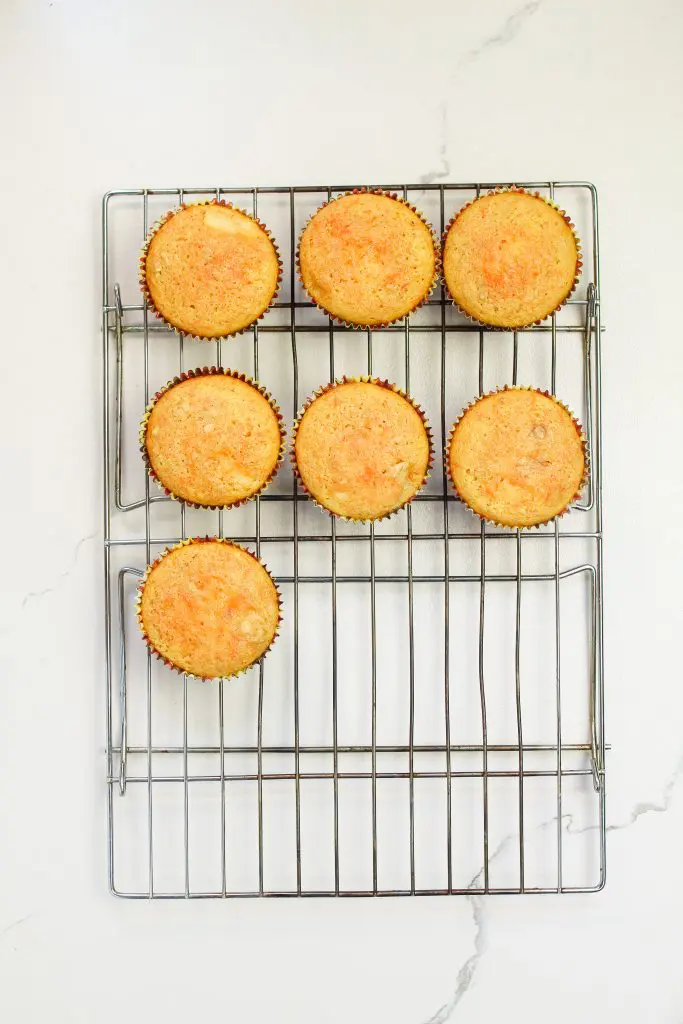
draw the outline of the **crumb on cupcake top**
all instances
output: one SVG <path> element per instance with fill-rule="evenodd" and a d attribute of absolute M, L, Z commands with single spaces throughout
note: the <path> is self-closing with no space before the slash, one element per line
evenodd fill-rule
<path fill-rule="evenodd" d="M 425 482 L 431 455 L 428 432 L 421 415 L 406 397 L 381 382 L 345 381 L 330 388 L 314 399 L 301 418 L 296 429 L 294 451 L 298 471 L 307 490 L 328 511 L 348 519 L 369 520 L 381 518 L 401 507 L 417 493 Z"/>
<path fill-rule="evenodd" d="M 420 304 L 429 293 L 435 277 L 437 258 L 431 231 L 418 215 L 405 203 L 386 194 L 362 192 L 342 196 L 324 205 L 310 220 L 301 237 L 299 252 L 299 267 L 304 286 L 316 303 L 334 317 L 352 324 L 373 326 L 390 322 L 405 316 Z"/>
<path fill-rule="evenodd" d="M 466 411 L 454 428 L 449 444 L 448 463 L 453 485 L 464 502 L 481 517 L 509 527 L 528 527 L 546 522 L 563 512 L 578 495 L 585 474 L 585 451 L 580 429 L 570 413 L 556 400 L 539 391 L 524 389 L 510 389 L 483 396 Z"/>
<path fill-rule="evenodd" d="M 268 400 L 253 384 L 229 374 L 213 373 L 189 377 L 169 387 L 153 404 L 144 432 L 144 443 L 152 471 L 162 485 L 176 497 L 200 505 L 227 506 L 249 498 L 258 492 L 270 478 L 278 464 L 283 436 L 278 414 Z"/>
<path fill-rule="evenodd" d="M 154 650 L 179 669 L 207 679 L 234 675 L 258 660 L 272 644 L 279 621 L 279 602 L 276 588 L 268 572 L 248 551 L 229 542 L 196 540 L 170 550 L 152 567 L 143 585 L 140 598 L 139 615 L 142 630 Z"/>
<path fill-rule="evenodd" d="M 548 316 L 560 306 L 570 294 L 580 267 L 577 243 L 572 229 L 563 215 L 543 199 L 525 192 L 504 191 L 481 196 L 458 214 L 447 233 L 443 253 L 443 274 L 451 296 L 462 310 L 480 322 L 510 329 L 527 326 Z"/>
<path fill-rule="evenodd" d="M 144 260 L 145 281 L 154 307 L 166 321 L 183 332 L 203 338 L 215 338 L 236 333 L 257 320 L 269 306 L 278 288 L 279 262 L 275 247 L 264 228 L 253 218 L 241 211 L 222 203 L 212 202 L 186 206 L 171 214 L 152 235 Z"/>

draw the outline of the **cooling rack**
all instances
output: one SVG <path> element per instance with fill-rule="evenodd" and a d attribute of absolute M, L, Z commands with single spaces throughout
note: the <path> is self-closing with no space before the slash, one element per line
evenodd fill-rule
<path fill-rule="evenodd" d="M 481 329 L 460 317 L 440 291 L 404 324 L 367 332 L 336 326 L 309 302 L 295 278 L 295 243 L 307 219 L 322 202 L 354 186 L 135 189 L 110 191 L 103 198 L 103 381 L 106 734 L 109 886 L 114 895 L 131 898 L 402 895 L 597 891 L 605 882 L 605 813 L 603 705 L 600 312 L 597 192 L 588 182 L 525 183 L 562 206 L 576 223 L 585 256 L 580 285 L 568 305 L 542 325 L 512 333 Z M 453 420 L 475 395 L 507 382 L 550 388 L 580 416 L 588 437 L 592 471 L 587 492 L 564 519 L 536 530 L 508 531 L 481 525 L 453 495 L 438 457 L 428 486 L 406 510 L 378 525 L 339 524 L 306 501 L 287 465 L 267 492 L 246 506 L 223 512 L 189 509 L 167 499 L 145 473 L 136 436 L 148 398 L 179 371 L 214 364 L 245 371 L 266 384 L 289 421 L 317 386 L 344 373 L 384 376 L 406 388 L 426 410 L 440 452 Z M 136 629 L 133 595 L 145 567 L 164 547 L 189 535 L 231 536 L 259 553 L 278 580 L 284 603 L 283 633 L 265 661 L 240 678 L 207 684 L 176 675 L 150 657 Z M 217 344 L 183 339 L 145 310 L 137 280 L 139 251 L 153 221 L 175 205 L 216 196 L 259 216 L 276 237 L 285 270 L 276 306 L 247 334 Z M 496 183 L 383 185 L 410 200 L 440 232 L 461 205 Z"/>

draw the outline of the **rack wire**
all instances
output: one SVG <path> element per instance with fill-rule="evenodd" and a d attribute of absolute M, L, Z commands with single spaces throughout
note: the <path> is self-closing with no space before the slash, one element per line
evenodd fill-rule
<path fill-rule="evenodd" d="M 472 326 L 456 313 L 441 290 L 406 323 L 364 333 L 336 326 L 311 305 L 295 279 L 297 237 L 314 208 L 350 186 L 136 189 L 107 192 L 102 203 L 105 637 L 109 887 L 115 895 L 131 898 L 585 892 L 603 888 L 606 868 L 602 610 L 602 470 L 598 205 L 596 187 L 586 182 L 537 182 L 524 185 L 560 202 L 577 224 L 586 256 L 580 287 L 562 311 L 540 326 L 506 334 Z M 560 521 L 534 531 L 506 531 L 479 524 L 449 490 L 444 468 L 436 468 L 426 490 L 392 521 L 368 526 L 340 524 L 309 504 L 286 467 L 268 491 L 244 508 L 222 512 L 192 510 L 168 500 L 149 480 L 136 447 L 138 425 L 152 393 L 175 374 L 210 362 L 243 370 L 266 383 L 291 421 L 307 395 L 326 380 L 348 373 L 389 376 L 420 400 L 443 443 L 457 414 L 474 395 L 506 382 L 548 387 L 579 411 L 587 432 L 592 470 L 586 496 Z M 250 546 L 271 565 L 284 597 L 284 633 L 266 660 L 239 679 L 207 684 L 174 675 L 151 659 L 134 625 L 133 594 L 145 567 L 164 546 L 199 533 L 226 535 Z M 154 218 L 178 203 L 215 197 L 231 201 L 268 223 L 283 254 L 284 280 L 276 306 L 246 336 L 214 343 L 186 341 L 158 322 L 143 304 L 137 280 L 137 256 Z M 441 232 L 454 211 L 493 183 L 385 185 L 419 207 Z"/>

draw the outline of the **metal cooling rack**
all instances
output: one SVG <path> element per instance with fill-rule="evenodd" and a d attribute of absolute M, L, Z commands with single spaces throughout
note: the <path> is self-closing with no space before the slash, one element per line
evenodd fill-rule
<path fill-rule="evenodd" d="M 114 894 L 131 898 L 566 892 L 599 890 L 605 882 L 605 819 L 603 698 L 600 323 L 597 193 L 583 182 L 527 183 L 563 206 L 577 224 L 585 252 L 581 284 L 570 303 L 543 325 L 510 334 L 479 329 L 459 317 L 440 291 L 404 325 L 364 333 L 335 326 L 311 305 L 295 280 L 295 242 L 307 218 L 322 202 L 348 187 L 147 189 L 110 191 L 103 199 L 104 501 L 109 885 Z M 592 473 L 587 495 L 562 521 L 535 531 L 504 531 L 480 525 L 450 492 L 438 460 L 428 487 L 405 512 L 378 526 L 338 524 L 307 503 L 286 466 L 268 492 L 244 508 L 221 513 L 188 509 L 166 499 L 147 478 L 137 447 L 137 429 L 150 395 L 178 371 L 213 363 L 244 370 L 263 380 L 290 420 L 314 387 L 343 373 L 373 373 L 399 382 L 427 409 L 438 450 L 458 412 L 476 394 L 507 382 L 549 387 L 578 412 L 588 434 Z M 150 657 L 136 632 L 133 593 L 145 566 L 163 547 L 189 535 L 220 533 L 252 546 L 273 569 L 284 597 L 284 632 L 265 662 L 237 680 L 206 684 L 172 674 Z M 244 337 L 214 344 L 184 341 L 146 312 L 137 281 L 137 259 L 150 225 L 169 207 L 216 195 L 258 215 L 274 232 L 284 261 L 284 281 L 276 306 Z M 493 184 L 386 185 L 415 204 L 440 231 L 462 204 Z"/>

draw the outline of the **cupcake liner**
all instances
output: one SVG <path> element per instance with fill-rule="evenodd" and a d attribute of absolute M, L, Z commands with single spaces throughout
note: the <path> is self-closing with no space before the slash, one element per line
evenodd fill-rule
<path fill-rule="evenodd" d="M 408 506 L 426 485 L 433 465 L 434 457 L 433 435 L 425 414 L 421 407 L 402 389 L 387 380 L 362 375 L 354 377 L 345 376 L 331 381 L 317 389 L 306 401 L 294 422 L 291 438 L 290 459 L 295 476 L 308 499 L 323 512 L 339 521 L 354 523 L 376 523 L 390 519 L 400 511 Z M 396 508 L 382 516 L 371 518 L 348 517 L 333 512 L 321 503 L 305 484 L 296 460 L 296 439 L 298 430 L 305 413 L 316 400 L 333 389 L 343 384 L 360 382 L 374 384 L 396 393 L 409 402 L 419 415 L 426 432 L 428 440 L 429 456 L 423 479 L 416 493 Z"/>
<path fill-rule="evenodd" d="M 195 203 L 181 203 L 174 209 L 168 211 L 154 223 L 149 231 L 139 258 L 139 283 L 147 307 L 169 328 L 185 338 L 201 341 L 218 342 L 244 334 L 263 318 L 272 307 L 279 294 L 283 272 L 282 258 L 274 237 L 268 227 L 258 218 L 225 200 L 212 199 Z M 191 207 L 204 205 L 218 205 L 238 211 L 259 225 L 272 244 L 277 258 L 278 270 L 275 290 L 267 307 L 255 319 L 240 330 L 218 336 L 204 336 L 190 333 L 170 322 L 155 305 L 148 286 L 146 276 L 146 263 L 149 246 L 153 238 L 162 226 L 181 211 Z"/>
<path fill-rule="evenodd" d="M 225 538 L 207 536 L 188 538 L 166 548 L 147 568 L 137 587 L 135 606 L 135 613 L 142 636 L 148 649 L 153 656 L 179 675 L 184 675 L 202 681 L 211 681 L 217 678 L 233 679 L 243 674 L 255 665 L 260 664 L 272 648 L 279 634 L 282 621 L 282 596 L 274 578 L 261 558 L 245 547 Z M 168 659 L 156 649 L 146 633 L 142 619 L 142 598 L 145 586 L 153 570 L 171 552 L 186 546 L 208 542 L 216 542 L 231 546 L 247 553 L 267 572 L 275 589 L 278 605 L 278 618 L 273 638 L 264 652 L 246 667 L 229 676 L 220 677 L 204 676 L 187 672 Z"/>
<path fill-rule="evenodd" d="M 357 330 L 378 330 L 403 321 L 427 302 L 439 282 L 441 275 L 441 253 L 437 233 L 421 212 L 406 199 L 396 193 L 377 188 L 364 187 L 345 192 L 323 203 L 309 218 L 299 236 L 296 252 L 296 269 L 298 280 L 315 307 L 337 325 Z M 304 283 L 300 263 L 300 249 L 301 239 L 311 221 L 321 210 L 344 197 L 359 194 L 369 194 L 385 196 L 404 205 L 414 213 L 429 230 L 434 249 L 434 273 L 433 278 L 423 297 L 402 316 L 378 324 L 361 324 L 339 318 L 319 304 L 308 291 Z"/>
<path fill-rule="evenodd" d="M 560 206 L 537 191 L 533 192 L 518 186 L 506 186 L 496 187 L 468 202 L 450 219 L 442 235 L 441 264 L 444 293 L 461 315 L 478 327 L 483 327 L 490 331 L 508 332 L 528 329 L 530 327 L 539 325 L 562 308 L 571 297 L 577 286 L 580 277 L 583 264 L 581 245 L 575 226 L 566 212 Z M 577 259 L 573 283 L 563 300 L 543 317 L 515 327 L 510 327 L 490 324 L 476 318 L 460 306 L 451 293 L 447 283 L 443 269 L 445 246 L 448 234 L 456 221 L 464 211 L 486 195 L 497 195 L 508 192 L 513 192 L 538 198 L 560 214 L 570 228 L 574 239 L 577 251 Z"/>
<path fill-rule="evenodd" d="M 170 498 L 192 508 L 215 510 L 227 510 L 246 504 L 254 499 L 268 487 L 283 463 L 286 446 L 286 432 L 282 415 L 279 407 L 268 391 L 257 381 L 242 372 L 211 366 L 187 371 L 175 377 L 157 392 L 146 408 L 139 432 L 139 441 L 140 451 L 149 476 L 164 492 Z M 280 446 L 277 460 L 271 472 L 256 492 L 246 497 L 225 505 L 207 505 L 187 500 L 173 493 L 159 478 L 151 463 L 146 444 L 146 434 L 149 421 L 153 409 L 162 396 L 179 384 L 187 380 L 199 377 L 220 375 L 230 377 L 248 384 L 255 389 L 266 399 L 276 415 L 280 436 Z"/>
<path fill-rule="evenodd" d="M 531 386 L 505 385 L 494 389 L 478 396 L 467 405 L 452 425 L 444 451 L 444 461 L 447 475 L 453 490 L 464 506 L 480 521 L 490 525 L 510 530 L 518 530 L 537 529 L 565 516 L 579 498 L 588 481 L 590 474 L 590 456 L 587 438 L 580 422 L 569 407 L 549 391 L 539 389 Z M 532 525 L 512 526 L 481 514 L 474 509 L 459 492 L 452 477 L 450 462 L 450 451 L 455 431 L 470 410 L 482 400 L 493 395 L 507 391 L 529 391 L 549 398 L 569 414 L 581 442 L 584 460 L 584 471 L 576 492 L 564 508 L 553 516 Z"/>

